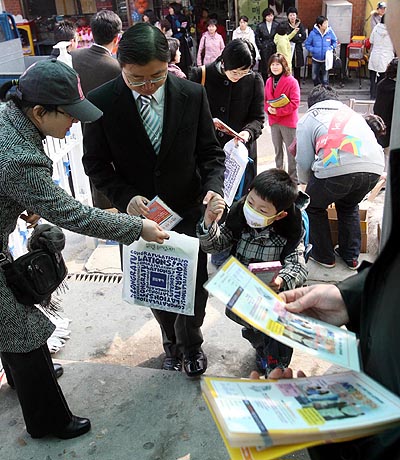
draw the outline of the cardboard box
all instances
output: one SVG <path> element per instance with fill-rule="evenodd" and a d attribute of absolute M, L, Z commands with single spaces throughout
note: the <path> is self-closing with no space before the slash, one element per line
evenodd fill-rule
<path fill-rule="evenodd" d="M 368 222 L 367 209 L 359 209 L 360 218 L 361 240 L 361 253 L 367 253 L 368 235 Z M 327 209 L 332 241 L 334 247 L 338 242 L 338 228 L 337 213 L 333 204 Z"/>

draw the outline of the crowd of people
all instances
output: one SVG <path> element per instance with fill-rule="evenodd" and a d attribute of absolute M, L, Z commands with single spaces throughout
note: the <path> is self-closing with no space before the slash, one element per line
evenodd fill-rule
<path fill-rule="evenodd" d="M 115 240 L 127 245 L 140 238 L 161 244 L 170 236 L 151 219 L 148 204 L 156 194 L 183 219 L 173 230 L 200 239 L 193 317 L 155 309 L 151 310 L 160 327 L 165 354 L 161 368 L 168 371 L 183 371 L 190 377 L 198 377 L 208 369 L 201 328 L 206 314 L 207 253 L 233 255 L 245 265 L 256 262 L 280 261 L 282 268 L 269 286 L 283 297 L 289 311 L 305 313 L 339 326 L 344 325 L 358 333 L 365 372 L 399 395 L 399 369 L 393 352 L 398 342 L 396 331 L 399 254 L 395 229 L 372 267 L 359 266 L 361 240 L 358 204 L 380 179 L 385 167 L 383 147 L 389 148 L 397 65 L 392 42 L 400 47 L 399 36 L 387 32 L 383 13 L 371 33 L 371 89 L 376 82 L 376 110 L 388 129 L 374 132 L 368 121 L 340 101 L 337 92 L 330 87 L 325 52 L 335 50 L 337 39 L 326 18 L 319 15 L 308 37 L 294 7 L 287 9 L 287 22 L 276 22 L 272 8 L 266 8 L 254 33 L 248 25 L 248 18 L 243 15 L 231 41 L 218 31 L 219 21 L 205 9 L 196 27 L 200 38 L 195 67 L 188 19 L 179 3 L 171 3 L 165 24 L 150 9 L 145 12 L 142 20 L 120 35 L 122 23 L 116 14 L 105 10 L 92 17 L 93 45 L 90 49 L 74 49 L 74 36 L 65 38 L 71 58 L 70 66 L 55 55 L 30 67 L 20 78 L 1 86 L 0 98 L 8 101 L 0 107 L 0 223 L 0 253 L 7 262 L 12 260 L 7 241 L 20 215 L 39 216 L 61 227 L 87 235 Z M 82 435 L 90 429 L 90 420 L 72 414 L 56 379 L 61 372 L 53 365 L 46 342 L 55 327 L 39 309 L 19 303 L 6 282 L 0 261 L 0 290 L 3 301 L 0 310 L 0 354 L 9 384 L 16 389 L 28 432 L 34 439 L 49 435 L 64 439 Z M 45 154 L 42 143 L 46 135 L 61 139 L 78 120 L 85 124 L 83 166 L 93 186 L 94 208 L 81 204 L 52 181 L 52 161 Z M 226 315 L 243 326 L 242 334 L 256 350 L 256 362 L 259 372 L 279 378 L 290 375 L 291 349 L 267 337 L 227 309 Z M 234 142 L 244 142 L 249 158 L 241 194 L 228 210 L 223 197 L 225 145 L 231 138 L 227 134 L 215 131 L 213 117 L 219 118 L 239 134 Z M 387 451 L 399 455 L 400 433 L 395 429 L 370 439 L 310 450 L 312 458 L 383 459 Z M 338 257 L 359 274 L 336 285 L 302 287 L 306 281 L 304 209 L 309 216 L 310 258 L 324 267 L 333 268 Z M 267 117 L 271 132 L 276 168 L 257 174 L 257 142 Z M 308 111 L 299 120 L 300 88 L 300 69 L 304 64 L 303 45 L 312 53 L 312 79 L 315 86 L 308 97 Z M 399 219 L 397 150 L 392 150 L 390 160 L 392 183 L 391 211 L 394 229 Z M 326 208 L 334 201 L 338 218 L 338 246 L 332 246 Z M 378 40 L 390 41 L 391 51 L 385 54 Z M 116 215 L 101 210 L 108 207 L 117 208 Z M 112 54 L 118 41 L 117 60 Z M 383 1 L 377 7 L 387 9 Z"/>

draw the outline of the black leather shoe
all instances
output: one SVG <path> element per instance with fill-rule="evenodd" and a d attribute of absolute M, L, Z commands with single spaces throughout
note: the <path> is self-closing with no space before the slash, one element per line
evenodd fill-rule
<path fill-rule="evenodd" d="M 202 374 L 206 371 L 207 367 L 207 358 L 203 351 L 199 350 L 198 352 L 192 355 L 184 357 L 184 369 L 188 377 L 194 377 L 198 376 Z"/>
<path fill-rule="evenodd" d="M 180 358 L 176 357 L 165 357 L 163 361 L 162 368 L 164 370 L 172 371 L 181 372 L 182 368 L 182 361 Z"/>
<path fill-rule="evenodd" d="M 54 371 L 55 375 L 57 379 L 63 375 L 64 371 L 62 365 L 58 363 L 53 363 Z M 14 382 L 10 382 L 10 380 L 8 383 L 11 388 L 14 389 L 15 389 L 15 387 Z"/>
<path fill-rule="evenodd" d="M 64 371 L 62 365 L 58 363 L 53 363 L 53 364 L 55 375 L 57 379 L 63 375 Z"/>
<path fill-rule="evenodd" d="M 82 418 L 74 415 L 73 414 L 72 419 L 68 425 L 61 431 L 51 433 L 56 437 L 63 439 L 71 439 L 82 435 L 86 433 L 90 430 L 91 426 L 90 420 L 86 418 Z"/>

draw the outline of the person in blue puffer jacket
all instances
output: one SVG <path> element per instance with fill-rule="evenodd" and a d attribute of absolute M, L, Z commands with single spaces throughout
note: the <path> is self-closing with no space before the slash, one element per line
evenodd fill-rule
<path fill-rule="evenodd" d="M 329 81 L 329 75 L 325 65 L 326 51 L 335 49 L 337 44 L 337 38 L 333 30 L 329 27 L 327 18 L 321 15 L 317 17 L 316 22 L 305 43 L 306 48 L 312 55 L 312 79 L 315 87 L 320 84 L 328 87 Z"/>

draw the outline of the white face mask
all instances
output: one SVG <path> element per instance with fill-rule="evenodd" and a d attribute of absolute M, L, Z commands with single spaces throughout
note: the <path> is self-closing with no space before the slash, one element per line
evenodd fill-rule
<path fill-rule="evenodd" d="M 252 228 L 261 228 L 266 227 L 270 225 L 274 222 L 275 218 L 279 216 L 281 212 L 275 215 L 271 216 L 266 216 L 252 208 L 246 199 L 243 209 L 244 214 L 247 224 Z"/>

